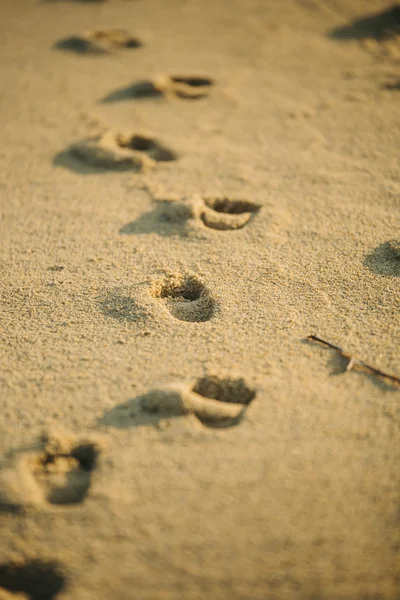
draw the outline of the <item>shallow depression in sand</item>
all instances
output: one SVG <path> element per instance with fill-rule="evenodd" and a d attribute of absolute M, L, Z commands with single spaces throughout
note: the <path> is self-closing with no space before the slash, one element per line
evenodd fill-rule
<path fill-rule="evenodd" d="M 203 198 L 204 205 L 205 207 L 201 214 L 201 219 L 204 225 L 210 228 L 218 230 L 229 230 L 240 229 L 247 225 L 252 218 L 260 209 L 260 205 L 247 200 L 235 199 L 231 199 L 227 197 L 217 197 L 215 198 Z"/>
<path fill-rule="evenodd" d="M 152 295 L 164 304 L 171 314 L 176 318 L 183 321 L 196 322 L 207 321 L 214 315 L 215 303 L 205 285 L 196 276 L 170 277 L 162 281 L 154 282 L 152 290 Z"/>
<path fill-rule="evenodd" d="M 206 398 L 217 400 L 221 402 L 233 403 L 246 405 L 250 404 L 255 397 L 256 391 L 248 387 L 243 378 L 234 379 L 232 378 L 226 378 L 222 379 L 216 376 L 209 376 L 198 379 L 192 389 L 192 391 Z"/>
<path fill-rule="evenodd" d="M 34 475 L 42 489 L 49 504 L 58 505 L 78 504 L 83 502 L 86 497 L 91 485 L 91 474 L 96 465 L 98 450 L 91 444 L 82 444 L 75 447 L 69 452 L 60 452 L 46 451 L 42 454 L 38 455 L 32 467 Z"/>

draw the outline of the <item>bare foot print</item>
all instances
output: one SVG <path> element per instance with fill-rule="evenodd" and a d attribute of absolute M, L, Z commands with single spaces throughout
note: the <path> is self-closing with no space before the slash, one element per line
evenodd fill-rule
<path fill-rule="evenodd" d="M 65 505 L 82 503 L 85 499 L 90 488 L 91 480 L 91 474 L 96 465 L 98 450 L 92 443 L 84 443 L 74 446 L 68 450 L 57 442 L 49 441 L 44 451 L 36 456 L 31 464 L 33 473 L 43 491 L 48 503 L 55 505 Z"/>
<path fill-rule="evenodd" d="M 121 134 L 117 136 L 117 141 L 120 147 L 122 148 L 144 153 L 153 160 L 157 162 L 172 161 L 177 160 L 178 157 L 176 153 L 153 138 L 144 135 L 136 134 Z"/>
<path fill-rule="evenodd" d="M 100 449 L 96 443 L 88 441 L 77 441 L 70 437 L 59 436 L 45 437 L 36 444 L 35 451 L 20 456 L 14 456 L 8 468 L 0 473 L 0 493 L 7 506 L 15 507 L 33 504 L 68 505 L 80 504 L 85 500 L 90 490 L 92 474 L 96 467 Z"/>
<path fill-rule="evenodd" d="M 196 99 L 203 98 L 209 95 L 211 88 L 214 84 L 214 80 L 204 76 L 178 76 L 162 75 L 150 80 L 140 81 L 126 87 L 115 90 L 102 99 L 103 103 L 139 98 L 173 97 L 183 99 Z"/>
<path fill-rule="evenodd" d="M 191 275 L 172 275 L 161 280 L 153 282 L 151 292 L 152 296 L 156 299 L 177 319 L 190 322 L 203 322 L 209 320 L 213 316 L 215 308 L 215 303 L 205 285 L 196 277 Z"/>
<path fill-rule="evenodd" d="M 225 231 L 242 229 L 251 221 L 261 208 L 258 204 L 246 200 L 232 199 L 225 197 L 210 198 L 194 197 L 188 200 L 158 200 L 156 209 L 139 217 L 136 221 L 125 224 L 118 232 L 128 235 L 137 234 L 156 233 L 163 236 L 174 235 L 185 237 L 196 235 L 196 230 L 206 228 L 221 231 Z"/>
<path fill-rule="evenodd" d="M 141 398 L 141 406 L 144 412 L 155 415 L 166 417 L 193 413 L 204 425 L 211 427 L 228 427 L 238 424 L 248 406 L 254 399 L 256 395 L 255 390 L 248 387 L 243 378 L 221 378 L 217 376 L 208 376 L 199 379 L 189 386 L 182 384 L 172 384 L 162 389 L 154 390 Z"/>
<path fill-rule="evenodd" d="M 166 75 L 155 78 L 152 82 L 154 89 L 167 96 L 170 95 L 185 99 L 195 99 L 204 97 L 208 95 L 211 87 L 215 83 L 212 79 L 202 76 L 175 76 Z"/>
<path fill-rule="evenodd" d="M 83 53 L 94 54 L 101 54 L 108 53 L 114 50 L 127 48 L 130 49 L 141 47 L 142 43 L 138 39 L 133 37 L 129 32 L 123 29 L 98 29 L 73 36 L 61 40 L 53 46 L 57 49 L 71 51 L 79 54 Z"/>
<path fill-rule="evenodd" d="M 53 562 L 43 562 L 39 560 L 22 563 L 12 563 L 0 564 L 0 600 L 12 599 L 19 600 L 25 599 L 34 600 L 53 600 L 65 587 L 66 579 L 61 573 L 59 565 Z"/>
<path fill-rule="evenodd" d="M 260 210 L 260 206 L 252 202 L 245 200 L 237 200 L 224 197 L 219 197 L 215 198 L 204 198 L 204 208 L 201 213 L 201 219 L 206 226 L 213 229 L 222 230 L 230 230 L 239 229 L 247 225 L 256 213 Z"/>
<path fill-rule="evenodd" d="M 177 160 L 178 155 L 155 139 L 141 134 L 123 134 L 109 131 L 101 135 L 93 137 L 73 145 L 65 152 L 55 158 L 55 163 L 69 166 L 65 157 L 66 153 L 71 154 L 92 167 L 110 170 L 131 170 L 144 171 L 153 167 L 157 162 Z"/>
<path fill-rule="evenodd" d="M 389 38 L 395 35 L 400 35 L 400 4 L 397 3 L 390 8 L 380 12 L 372 13 L 354 20 L 346 25 L 337 27 L 331 30 L 328 35 L 333 38 L 341 40 L 374 38 L 380 40 Z"/>

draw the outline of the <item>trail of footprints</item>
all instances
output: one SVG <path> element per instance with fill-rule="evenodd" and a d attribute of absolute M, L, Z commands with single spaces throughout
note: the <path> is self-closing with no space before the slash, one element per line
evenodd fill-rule
<path fill-rule="evenodd" d="M 101 457 L 101 449 L 97 442 L 54 435 L 42 438 L 33 450 L 15 454 L 0 472 L 0 513 L 19 514 L 21 508 L 31 505 L 42 506 L 59 510 L 82 505 L 90 496 L 92 481 Z M 240 422 L 256 396 L 256 390 L 248 386 L 243 378 L 228 378 L 209 375 L 188 383 L 178 382 L 150 391 L 105 413 L 100 421 L 105 425 L 120 428 L 137 426 L 143 423 L 155 423 L 159 420 L 192 415 L 205 427 L 232 427 Z M 68 151 L 83 162 L 96 168 L 144 171 L 161 162 L 177 161 L 178 154 L 158 139 L 146 133 L 134 131 L 122 132 L 108 131 L 102 134 L 73 144 Z M 191 223 L 221 232 L 243 229 L 260 211 L 260 205 L 244 199 L 196 196 L 188 200 L 159 203 L 154 219 L 181 226 Z M 150 288 L 150 296 L 174 318 L 187 323 L 206 322 L 215 314 L 216 304 L 208 289 L 196 275 L 172 275 L 152 282 Z M 57 563 L 36 560 L 0 564 L 0 600 L 22 598 L 37 600 L 50 600 L 66 587 L 66 579 Z M 110 102 L 131 98 L 175 98 L 192 100 L 207 97 L 215 81 L 205 76 L 164 75 L 150 80 L 138 82 L 109 94 L 102 102 Z M 123 29 L 99 29 L 62 39 L 55 44 L 55 48 L 81 54 L 103 54 L 142 47 L 142 42 Z M 373 272 L 388 275 L 400 275 L 400 241 L 392 240 L 374 250 L 364 262 Z M 101 301 L 102 313 L 116 318 L 135 321 L 131 314 L 136 306 L 130 298 L 108 298 Z M 123 227 L 119 232 L 129 234 L 141 230 L 135 221 Z M 331 35 L 342 35 L 341 30 Z"/>

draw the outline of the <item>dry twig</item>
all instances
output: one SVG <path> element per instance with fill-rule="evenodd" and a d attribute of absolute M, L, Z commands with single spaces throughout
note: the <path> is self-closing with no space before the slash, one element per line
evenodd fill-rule
<path fill-rule="evenodd" d="M 382 371 L 370 365 L 346 352 L 341 348 L 314 335 L 310 335 L 305 338 L 309 341 L 318 343 L 337 352 L 337 353 L 348 361 L 346 368 L 346 371 L 357 369 L 364 372 L 374 375 L 396 386 L 400 386 L 400 378 Z"/>

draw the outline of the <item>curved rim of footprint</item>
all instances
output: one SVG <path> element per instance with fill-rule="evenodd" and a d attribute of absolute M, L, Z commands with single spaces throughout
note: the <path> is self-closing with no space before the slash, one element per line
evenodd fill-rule
<path fill-rule="evenodd" d="M 160 75 L 153 79 L 150 83 L 154 89 L 155 93 L 175 96 L 184 99 L 196 99 L 204 97 L 208 95 L 211 87 L 215 83 L 213 79 L 203 75 Z"/>
<path fill-rule="evenodd" d="M 153 167 L 157 162 L 174 161 L 178 159 L 178 154 L 160 142 L 156 139 L 146 134 L 132 132 L 128 133 L 121 133 L 112 131 L 108 131 L 102 134 L 92 137 L 72 145 L 70 149 L 72 153 L 81 160 L 94 167 L 110 169 L 122 169 L 145 170 Z"/>
<path fill-rule="evenodd" d="M 249 406 L 256 396 L 256 390 L 248 386 L 242 377 L 235 378 L 231 377 L 220 377 L 216 375 L 208 375 L 200 378 L 190 384 L 180 383 L 173 383 L 162 388 L 153 390 L 141 397 L 141 409 L 145 412 L 163 418 L 190 414 L 194 414 L 203 425 L 210 427 L 228 427 L 238 424 Z"/>
<path fill-rule="evenodd" d="M 249 223 L 261 209 L 261 205 L 251 201 L 243 199 L 230 198 L 226 196 L 205 197 L 195 196 L 187 200 L 178 200 L 162 202 L 162 212 L 165 217 L 172 222 L 190 220 L 192 219 L 202 223 L 205 227 L 220 231 L 229 231 L 241 229 Z"/>
<path fill-rule="evenodd" d="M 84 502 L 90 491 L 93 473 L 97 466 L 101 448 L 95 440 L 85 439 L 79 440 L 72 436 L 57 435 L 45 436 L 26 453 L 22 449 L 22 456 L 12 456 L 10 464 L 4 471 L 0 472 L 0 496 L 5 504 L 10 508 L 28 505 L 66 506 L 78 505 Z"/>
<path fill-rule="evenodd" d="M 200 216 L 203 223 L 206 227 L 219 230 L 231 230 L 243 228 L 254 216 L 260 210 L 261 206 L 251 201 L 240 199 L 232 199 L 222 196 L 220 197 L 203 197 L 204 206 Z"/>
<path fill-rule="evenodd" d="M 69 51 L 77 53 L 98 54 L 108 53 L 117 49 L 132 49 L 141 47 L 143 45 L 141 41 L 130 34 L 127 30 L 118 28 L 103 28 L 85 32 L 65 38 L 55 43 L 54 48 Z"/>
<path fill-rule="evenodd" d="M 206 286 L 201 281 L 199 278 L 193 275 L 171 275 L 153 282 L 151 289 L 151 295 L 162 304 L 169 311 L 172 316 L 181 321 L 194 322 L 203 322 L 211 319 L 215 311 L 215 302 Z"/>

